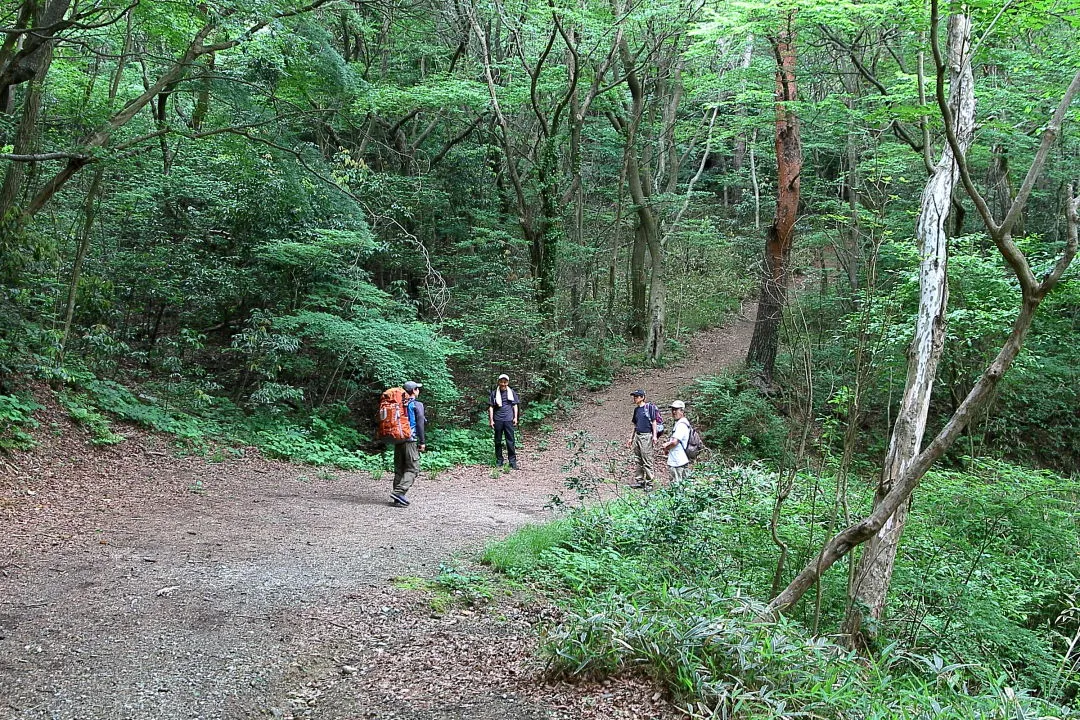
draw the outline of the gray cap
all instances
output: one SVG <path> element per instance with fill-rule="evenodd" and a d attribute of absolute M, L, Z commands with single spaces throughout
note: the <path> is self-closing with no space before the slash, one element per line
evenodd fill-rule
<path fill-rule="evenodd" d="M 411 394 L 417 389 L 423 387 L 422 384 L 412 381 L 408 381 L 404 383 L 403 387 L 406 392 Z"/>
<path fill-rule="evenodd" d="M 670 409 L 685 409 L 685 403 L 680 400 L 674 400 L 670 405 Z"/>

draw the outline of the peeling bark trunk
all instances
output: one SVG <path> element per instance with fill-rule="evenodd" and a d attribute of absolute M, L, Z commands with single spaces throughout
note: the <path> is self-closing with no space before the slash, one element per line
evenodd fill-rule
<path fill-rule="evenodd" d="M 951 147 L 947 145 L 924 189 L 916 230 L 920 253 L 920 300 L 914 336 L 910 349 L 905 390 L 893 427 L 882 473 L 875 495 L 875 505 L 879 505 L 906 472 L 920 452 L 934 383 L 944 344 L 948 298 L 946 225 L 959 170 Z M 850 603 L 844 627 L 853 644 L 864 648 L 875 639 L 877 626 L 883 614 L 900 538 L 903 532 L 909 504 L 902 503 L 868 542 L 862 554 L 849 595 Z M 949 17 L 948 50 L 950 78 L 949 103 L 956 121 L 956 132 L 963 155 L 973 140 L 975 111 L 974 82 L 971 65 L 971 22 L 969 16 L 956 14 Z"/>
<path fill-rule="evenodd" d="M 795 31 L 793 26 L 795 13 L 794 9 L 785 16 L 782 30 L 770 39 L 777 61 L 776 84 L 777 115 L 776 122 L 776 150 L 778 170 L 778 192 L 776 209 L 773 222 L 767 231 L 762 280 L 759 292 L 758 312 L 747 358 L 747 364 L 758 369 L 763 383 L 771 387 L 779 341 L 779 333 L 788 282 L 788 263 L 794 238 L 794 228 L 800 196 L 800 177 L 802 165 L 801 142 L 798 117 L 788 103 L 795 101 L 797 96 Z"/>

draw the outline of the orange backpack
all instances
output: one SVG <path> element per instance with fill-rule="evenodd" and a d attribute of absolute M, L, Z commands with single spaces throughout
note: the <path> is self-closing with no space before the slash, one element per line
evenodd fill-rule
<path fill-rule="evenodd" d="M 377 436 L 379 440 L 386 443 L 395 444 L 409 441 L 412 437 L 412 431 L 409 421 L 406 403 L 407 397 L 404 388 L 396 387 L 385 390 L 381 396 L 377 418 Z"/>

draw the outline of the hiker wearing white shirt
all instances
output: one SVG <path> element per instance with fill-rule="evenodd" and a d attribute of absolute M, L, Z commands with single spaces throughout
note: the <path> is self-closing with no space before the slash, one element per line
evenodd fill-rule
<path fill-rule="evenodd" d="M 509 376 L 502 373 L 498 378 L 498 387 L 491 392 L 489 400 L 489 423 L 494 432 L 494 443 L 497 465 L 502 468 L 504 464 L 503 453 L 503 443 L 505 439 L 506 455 L 510 468 L 518 470 L 515 445 L 515 434 L 514 429 L 518 424 L 520 395 L 509 386 Z"/>
<path fill-rule="evenodd" d="M 685 416 L 685 403 L 680 400 L 674 400 L 670 406 L 673 418 L 673 426 L 670 438 L 663 447 L 668 451 L 667 462 L 673 482 L 684 480 L 688 476 L 691 462 L 686 452 L 686 447 L 689 442 L 691 433 L 691 425 Z"/>

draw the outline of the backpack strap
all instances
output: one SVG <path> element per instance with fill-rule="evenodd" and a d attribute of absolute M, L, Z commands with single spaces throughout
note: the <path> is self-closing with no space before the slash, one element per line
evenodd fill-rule
<path fill-rule="evenodd" d="M 688 448 L 688 443 L 690 439 L 690 435 L 695 431 L 692 425 L 689 420 L 684 417 L 676 422 L 676 426 L 681 422 L 685 422 L 690 429 L 690 433 L 688 433 L 686 441 L 679 441 L 685 452 Z M 674 429 L 672 433 L 674 436 Z"/>

